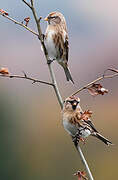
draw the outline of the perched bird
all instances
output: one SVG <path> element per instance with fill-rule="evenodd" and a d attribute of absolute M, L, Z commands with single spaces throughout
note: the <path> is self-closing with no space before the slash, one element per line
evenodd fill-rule
<path fill-rule="evenodd" d="M 68 67 L 68 53 L 69 49 L 68 44 L 68 38 L 66 22 L 64 16 L 59 12 L 52 12 L 43 20 L 48 21 L 48 23 L 47 28 L 45 34 L 44 41 L 48 54 L 49 59 L 49 63 L 50 63 L 54 60 L 58 60 L 56 61 L 63 67 L 66 77 L 67 81 L 71 80 L 73 84 L 74 82 L 70 73 L 70 71 Z"/>
<path fill-rule="evenodd" d="M 80 99 L 73 96 L 71 97 L 69 97 L 64 101 L 62 113 L 63 115 L 63 125 L 65 130 L 72 136 L 73 141 L 77 147 L 79 140 L 84 140 L 90 135 L 96 137 L 102 141 L 107 145 L 109 145 L 113 143 L 111 142 L 100 134 L 99 133 L 96 129 L 93 124 L 89 118 L 87 120 L 83 118 L 82 119 L 83 112 L 80 106 Z"/>

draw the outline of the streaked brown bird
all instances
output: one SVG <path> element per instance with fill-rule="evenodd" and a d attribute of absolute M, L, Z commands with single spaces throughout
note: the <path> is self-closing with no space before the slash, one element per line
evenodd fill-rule
<path fill-rule="evenodd" d="M 113 144 L 109 140 L 104 137 L 97 131 L 92 122 L 89 118 L 87 120 L 83 119 L 82 118 L 83 111 L 82 110 L 80 106 L 80 99 L 72 96 L 73 97 L 69 97 L 64 101 L 62 115 L 63 113 L 63 125 L 65 130 L 72 136 L 73 141 L 77 147 L 79 140 L 83 140 L 87 138 L 90 134 L 91 135 L 101 140 L 102 141 L 107 145 Z"/>
<path fill-rule="evenodd" d="M 66 22 L 64 16 L 59 12 L 52 12 L 43 20 L 48 21 L 48 23 L 46 31 L 44 40 L 47 51 L 48 52 L 49 62 L 50 64 L 53 60 L 57 60 L 58 63 L 63 67 L 66 77 L 67 81 L 71 80 L 73 84 L 74 82 L 71 75 L 70 71 L 68 67 L 68 54 L 69 50 L 68 43 L 68 36 Z"/>

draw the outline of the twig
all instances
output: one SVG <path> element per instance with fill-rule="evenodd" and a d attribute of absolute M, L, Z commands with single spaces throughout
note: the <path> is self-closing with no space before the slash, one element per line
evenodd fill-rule
<path fill-rule="evenodd" d="M 40 26 L 40 22 L 35 9 L 34 6 L 34 0 L 31 0 L 32 8 L 33 9 L 31 9 L 34 16 L 34 17 L 37 27 L 39 35 L 39 39 L 42 45 L 44 51 L 45 57 L 48 63 L 48 55 L 44 42 L 44 40 L 42 35 L 42 31 Z M 48 65 L 48 66 L 50 73 L 52 81 L 52 82 L 54 85 L 53 87 L 55 91 L 58 101 L 61 107 L 62 110 L 63 106 L 63 101 L 58 88 L 55 76 L 53 70 L 52 66 L 50 65 L 52 64 L 47 63 Z M 88 177 L 89 175 L 90 180 L 93 180 L 92 175 L 87 164 L 87 162 L 86 162 L 84 157 L 81 151 L 80 150 L 82 149 L 78 148 L 80 149 L 77 149 L 79 153 L 83 163 L 85 167 L 87 172 L 88 172 Z"/>
<path fill-rule="evenodd" d="M 31 5 L 34 6 L 34 0 L 31 0 Z"/>
<path fill-rule="evenodd" d="M 29 4 L 31 3 L 26 2 L 28 1 L 22 0 L 29 8 L 31 8 L 33 7 Z"/>
<path fill-rule="evenodd" d="M 23 24 L 20 22 L 19 22 L 12 18 L 0 12 L 0 16 L 1 15 L 6 18 L 15 23 L 16 24 L 17 24 L 23 27 L 32 33 L 37 36 L 39 36 L 38 33 L 37 33 Z"/>
<path fill-rule="evenodd" d="M 34 0 L 31 0 L 32 9 L 31 9 L 36 23 L 39 35 L 39 39 L 43 48 L 45 57 L 48 63 L 48 55 L 44 42 L 44 40 L 41 28 L 39 19 L 42 20 L 40 19 L 42 18 L 38 18 L 36 11 L 34 7 Z M 49 70 L 52 81 L 53 87 L 57 97 L 59 103 L 61 107 L 62 109 L 63 107 L 63 101 L 58 88 L 55 76 L 53 70 L 52 66 L 50 66 L 52 65 L 47 63 L 48 65 Z"/>
<path fill-rule="evenodd" d="M 118 76 L 118 73 L 116 73 L 112 75 L 105 75 L 104 77 L 104 75 L 91 82 L 86 85 L 82 87 L 71 95 L 72 96 L 74 96 L 83 90 L 86 89 L 93 84 L 104 79 L 112 78 L 116 76 Z"/>
<path fill-rule="evenodd" d="M 36 79 L 29 77 L 25 74 L 23 75 L 25 76 L 15 75 L 6 75 L 0 74 L 0 77 L 12 78 L 25 79 L 32 81 L 34 83 L 40 83 L 52 86 L 55 86 L 53 84 L 48 82 Z"/>
<path fill-rule="evenodd" d="M 79 143 L 77 147 L 75 145 L 76 148 L 79 153 L 81 160 L 85 166 L 88 176 L 89 174 L 89 179 L 92 180 L 94 180 L 88 165 L 86 160 L 83 154 L 79 145 Z"/>
<path fill-rule="evenodd" d="M 51 66 L 51 64 L 48 65 L 51 77 L 52 81 L 52 83 L 55 85 L 53 87 L 55 91 L 57 98 L 61 107 L 62 110 L 63 106 L 63 101 L 58 88 L 55 76 L 53 69 Z"/>
<path fill-rule="evenodd" d="M 48 55 L 44 42 L 44 40 L 40 25 L 40 21 L 37 15 L 36 11 L 34 7 L 34 0 L 29 0 L 31 1 L 31 5 L 24 0 L 22 0 L 32 11 L 37 27 L 38 31 L 38 34 L 30 29 L 26 26 L 21 23 L 20 23 L 13 19 L 8 16 L 5 15 L 1 13 L 0 14 L 1 15 L 5 17 L 15 23 L 23 27 L 31 32 L 36 35 L 37 35 L 40 41 L 44 51 L 45 57 L 48 63 Z M 0 75 L 0 76 L 4 77 L 13 78 L 19 78 L 31 80 L 31 81 L 36 82 L 47 84 L 53 86 L 54 89 L 59 103 L 61 107 L 62 110 L 63 106 L 63 101 L 58 88 L 55 76 L 53 70 L 52 65 L 47 63 L 48 65 L 48 67 L 50 72 L 51 80 L 52 78 L 52 83 L 47 83 L 49 82 L 40 81 L 26 76 L 28 75 L 24 74 L 24 76 L 14 75 L 9 76 L 7 75 Z M 81 150 L 79 146 L 78 146 L 77 150 L 79 153 L 81 159 L 85 167 L 87 172 L 88 172 L 88 177 L 89 175 L 90 180 L 93 180 L 93 178 L 86 161 Z"/>

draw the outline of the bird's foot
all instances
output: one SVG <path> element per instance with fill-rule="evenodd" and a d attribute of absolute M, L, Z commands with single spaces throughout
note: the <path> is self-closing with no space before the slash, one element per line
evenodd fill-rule
<path fill-rule="evenodd" d="M 55 59 L 51 60 L 52 59 L 48 59 L 47 62 L 47 64 L 51 64 Z"/>
<path fill-rule="evenodd" d="M 40 40 L 44 41 L 45 35 L 44 34 L 40 34 L 42 35 L 38 36 L 39 40 Z"/>
<path fill-rule="evenodd" d="M 73 141 L 76 146 L 78 145 L 80 139 L 80 135 L 78 131 L 73 138 Z"/>
<path fill-rule="evenodd" d="M 73 142 L 77 142 L 78 140 L 79 139 L 75 136 L 73 139 Z"/>
<path fill-rule="evenodd" d="M 82 138 L 81 136 L 81 132 L 78 128 L 78 131 L 73 138 L 74 145 L 75 143 L 77 145 L 79 142 L 80 140 L 84 145 L 85 143 L 85 138 Z"/>
<path fill-rule="evenodd" d="M 77 148 L 79 141 L 80 140 L 75 137 L 73 139 L 74 146 L 75 145 Z"/>
<path fill-rule="evenodd" d="M 85 139 L 81 137 L 79 139 L 85 146 Z"/>

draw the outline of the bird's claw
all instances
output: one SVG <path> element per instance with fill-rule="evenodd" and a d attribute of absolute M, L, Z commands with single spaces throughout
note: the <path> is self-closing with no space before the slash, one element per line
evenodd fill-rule
<path fill-rule="evenodd" d="M 48 59 L 47 62 L 47 64 L 51 64 L 55 59 L 51 60 L 52 59 Z"/>
<path fill-rule="evenodd" d="M 80 139 L 80 136 L 78 131 L 73 138 L 74 145 L 75 143 L 77 145 Z"/>
<path fill-rule="evenodd" d="M 85 139 L 81 137 L 81 132 L 80 131 L 76 133 L 74 139 L 73 137 L 73 141 L 76 145 L 80 142 L 79 141 L 83 142 L 84 145 L 85 143 Z"/>
<path fill-rule="evenodd" d="M 85 139 L 81 137 L 79 139 L 84 145 L 85 143 Z"/>
<path fill-rule="evenodd" d="M 53 61 L 54 60 L 49 60 L 51 59 L 47 60 L 47 64 L 51 64 Z"/>
<path fill-rule="evenodd" d="M 40 34 L 42 35 L 38 36 L 39 40 L 43 40 L 44 42 L 45 35 L 44 34 Z"/>

